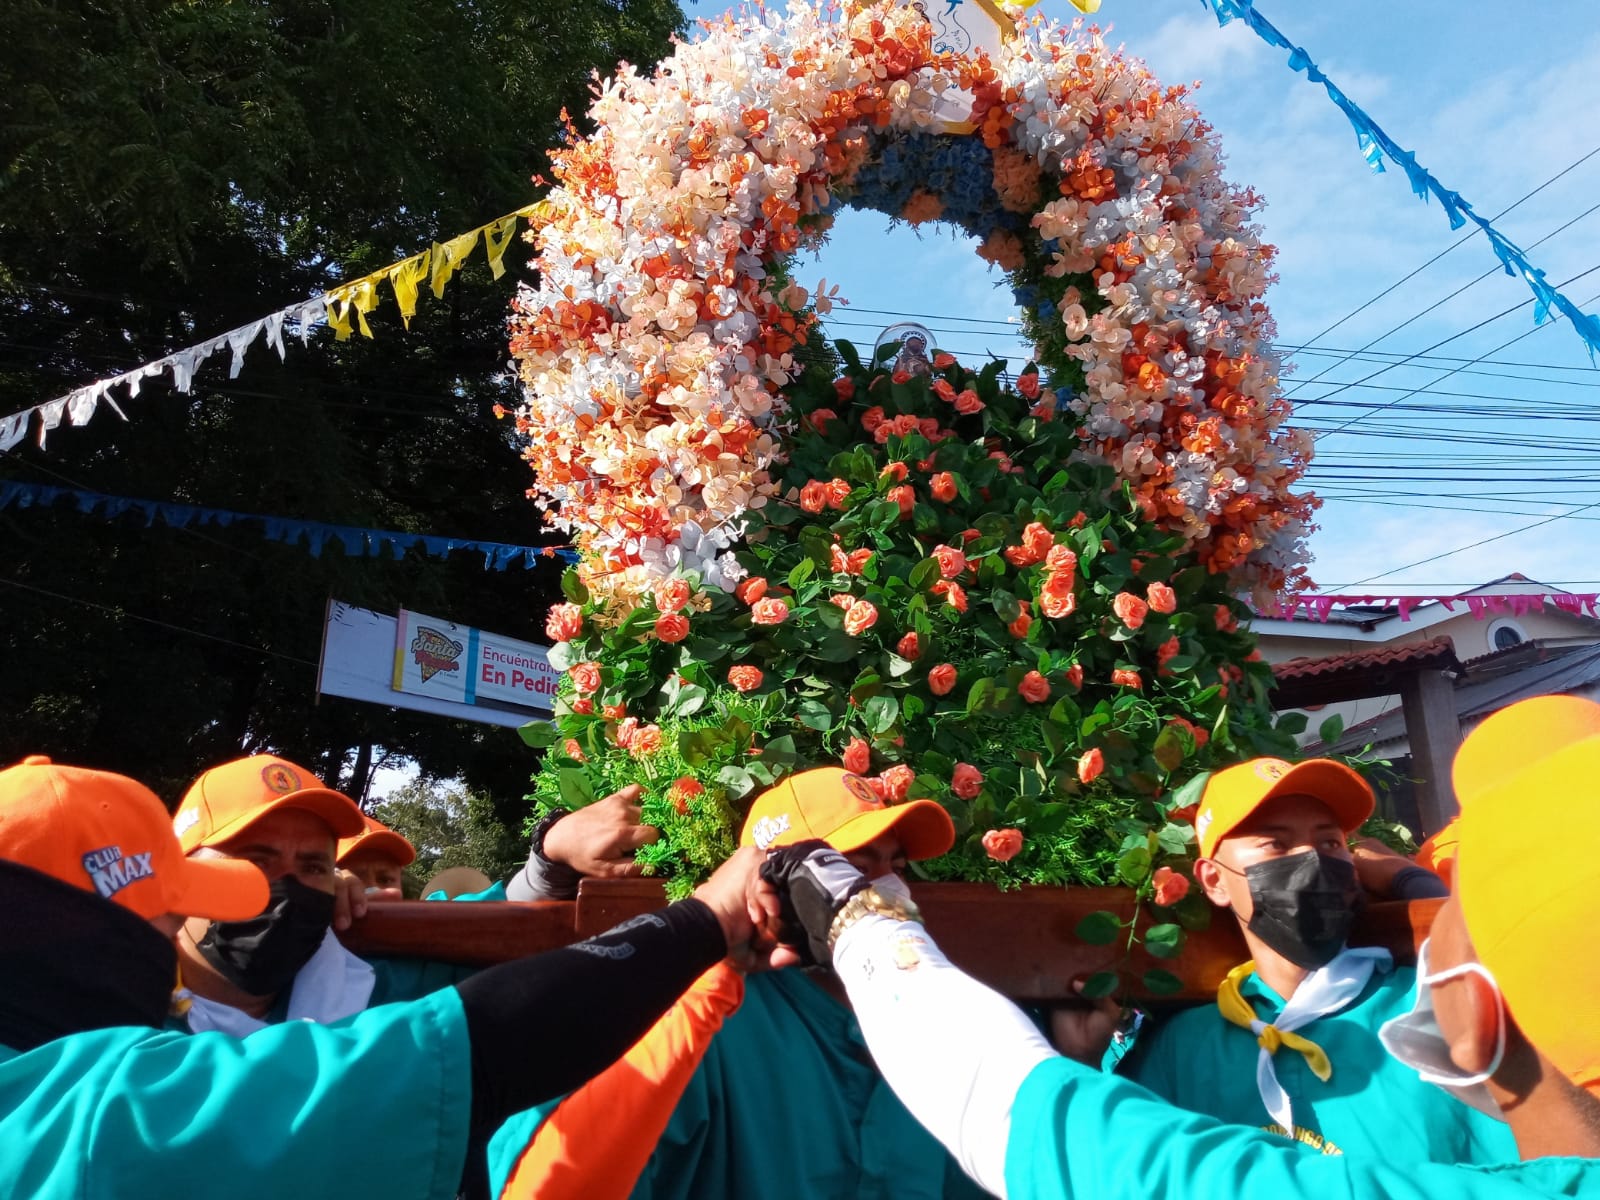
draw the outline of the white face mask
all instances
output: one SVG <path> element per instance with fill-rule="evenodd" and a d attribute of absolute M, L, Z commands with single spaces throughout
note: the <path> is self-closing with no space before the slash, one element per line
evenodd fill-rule
<path fill-rule="evenodd" d="M 1506 1018 L 1503 999 L 1493 975 L 1480 963 L 1468 962 L 1430 976 L 1427 964 L 1428 942 L 1424 942 L 1418 953 L 1414 1009 L 1381 1025 L 1378 1035 L 1386 1050 L 1397 1060 L 1416 1071 L 1422 1080 L 1445 1089 L 1458 1099 L 1497 1120 L 1506 1119 L 1485 1084 L 1501 1066 L 1506 1044 Z M 1488 982 L 1496 992 L 1497 1036 L 1496 1049 L 1488 1068 L 1478 1073 L 1466 1073 L 1452 1060 L 1448 1044 L 1439 1027 L 1433 1004 L 1433 986 L 1469 974 L 1477 974 Z"/>

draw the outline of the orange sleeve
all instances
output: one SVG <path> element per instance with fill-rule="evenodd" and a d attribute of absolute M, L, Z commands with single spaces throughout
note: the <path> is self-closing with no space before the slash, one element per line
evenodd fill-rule
<path fill-rule="evenodd" d="M 744 994 L 744 977 L 722 961 L 703 974 L 621 1059 L 566 1098 L 537 1130 L 510 1173 L 499 1200 L 627 1200 L 683 1092 L 724 1018 L 738 1007 Z"/>

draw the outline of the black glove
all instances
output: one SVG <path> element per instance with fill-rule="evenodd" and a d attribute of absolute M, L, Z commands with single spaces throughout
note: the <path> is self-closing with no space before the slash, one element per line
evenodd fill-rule
<path fill-rule="evenodd" d="M 761 878 L 773 885 L 780 895 L 782 924 L 777 936 L 782 943 L 795 947 L 806 965 L 831 962 L 827 936 L 837 913 L 851 896 L 869 886 L 869 881 L 844 856 L 818 839 L 788 845 L 770 852 L 760 869 Z"/>

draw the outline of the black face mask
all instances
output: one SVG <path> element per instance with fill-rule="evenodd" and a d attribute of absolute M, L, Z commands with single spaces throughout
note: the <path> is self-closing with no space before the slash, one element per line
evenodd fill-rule
<path fill-rule="evenodd" d="M 287 874 L 271 883 L 269 904 L 262 914 L 249 920 L 211 923 L 197 948 L 206 961 L 235 986 L 254 996 L 273 996 L 285 989 L 322 943 L 331 925 L 335 906 L 334 895 L 309 887 Z"/>
<path fill-rule="evenodd" d="M 1255 909 L 1247 928 L 1269 947 L 1298 966 L 1312 971 L 1329 963 L 1343 948 L 1356 914 L 1360 895 L 1353 863 L 1311 851 L 1255 863 L 1243 871 Z"/>

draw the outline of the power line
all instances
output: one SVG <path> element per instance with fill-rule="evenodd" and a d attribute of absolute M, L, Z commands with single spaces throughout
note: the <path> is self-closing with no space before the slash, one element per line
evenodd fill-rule
<path fill-rule="evenodd" d="M 116 608 L 80 597 L 63 594 L 20 582 L 14 579 L 0 577 L 0 584 L 59 600 L 81 605 L 125 618 L 138 621 L 181 634 L 218 643 L 267 657 L 276 658 L 302 665 L 316 667 L 316 663 L 309 660 L 192 629 Z"/>

